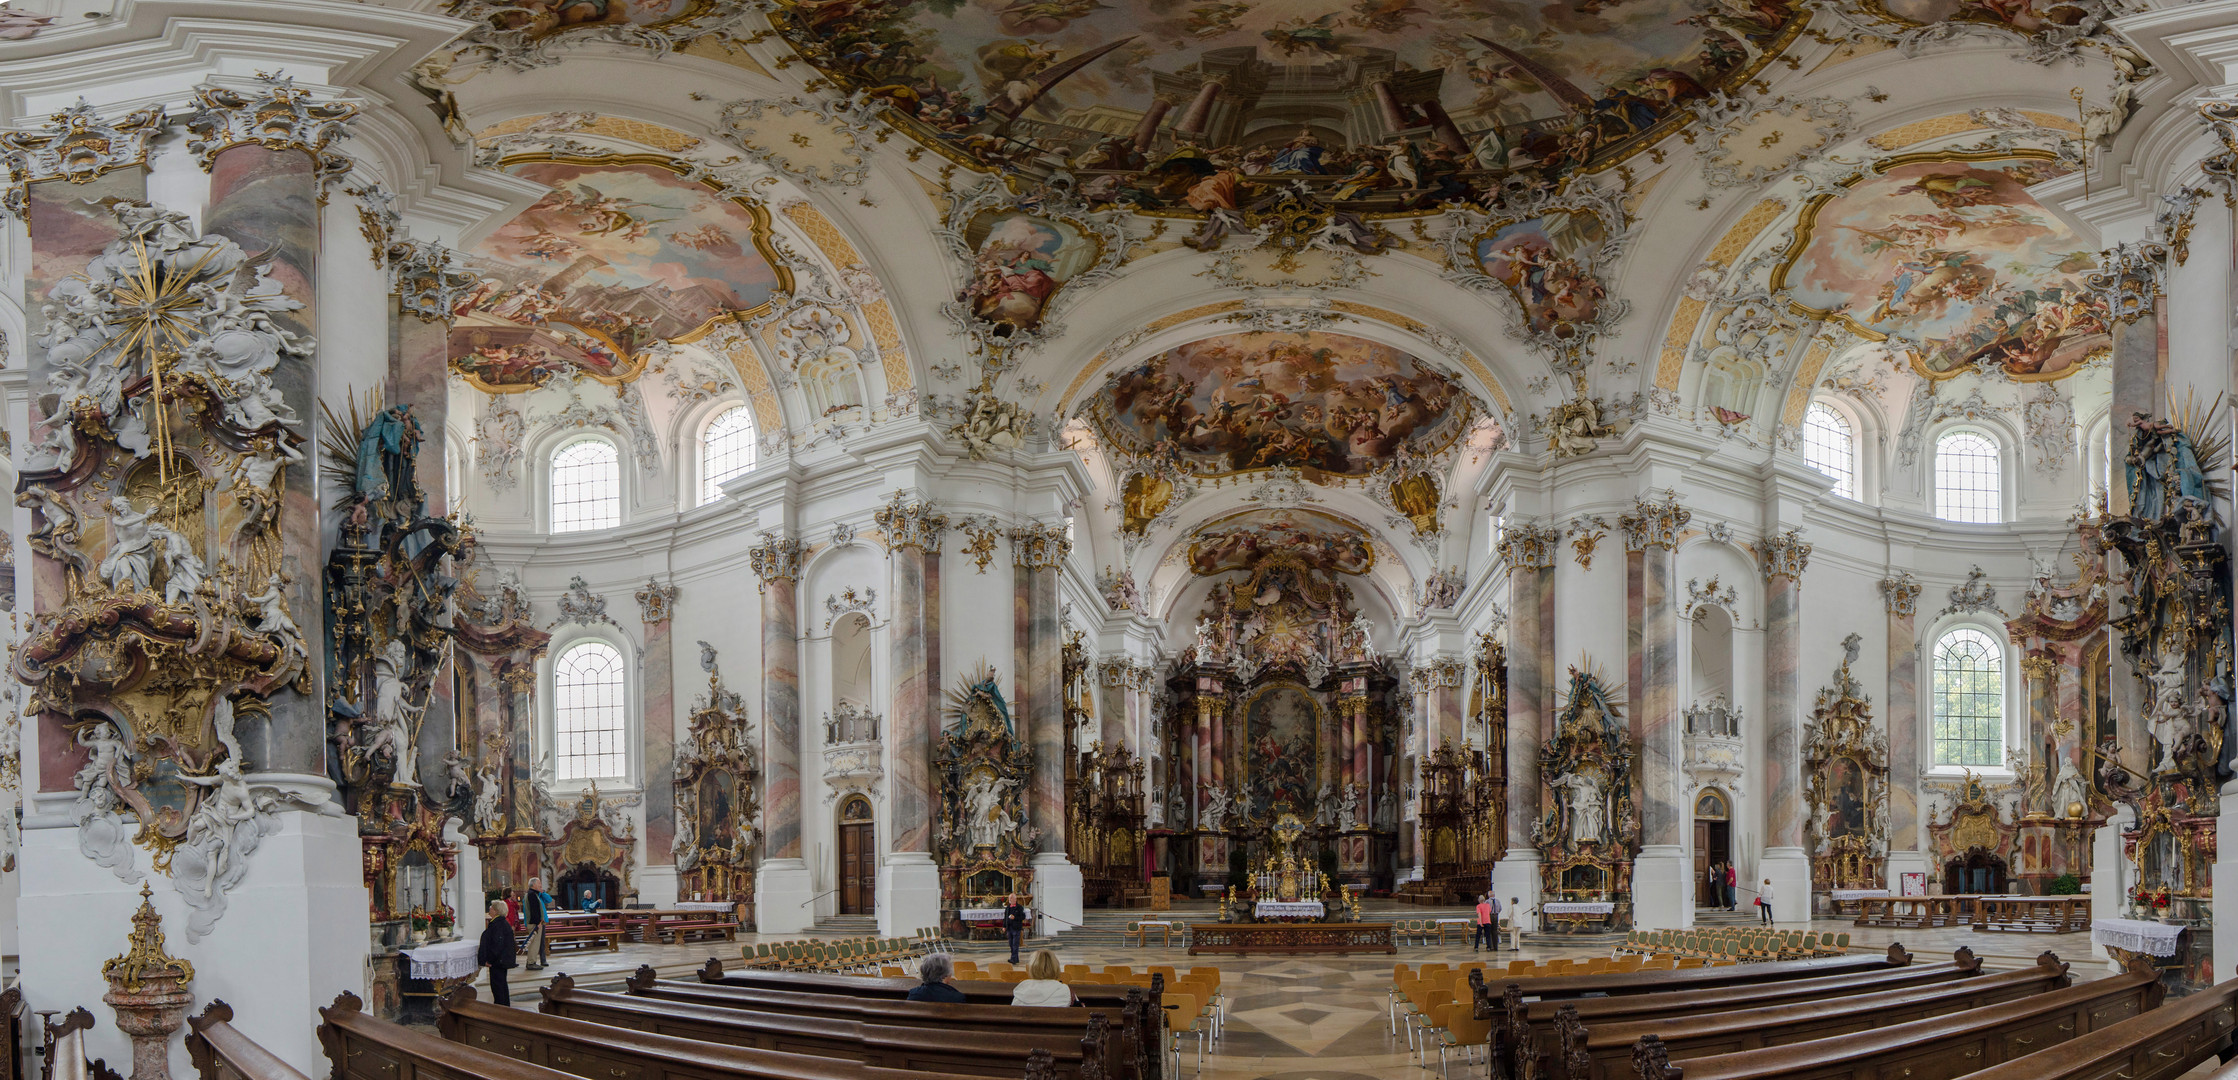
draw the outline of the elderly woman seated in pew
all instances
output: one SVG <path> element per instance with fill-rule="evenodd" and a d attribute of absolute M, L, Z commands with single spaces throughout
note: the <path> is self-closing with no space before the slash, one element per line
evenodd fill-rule
<path fill-rule="evenodd" d="M 1044 949 L 1035 952 L 1029 962 L 1026 979 L 1016 985 L 1011 1004 L 1017 1006 L 1062 1008 L 1076 1006 L 1077 1000 L 1070 987 L 1059 979 L 1060 965 L 1053 951 Z"/>
<path fill-rule="evenodd" d="M 945 1003 L 967 1003 L 967 996 L 953 984 L 954 966 L 952 957 L 945 953 L 931 953 L 922 958 L 919 967 L 921 984 L 908 992 L 906 1000 Z"/>

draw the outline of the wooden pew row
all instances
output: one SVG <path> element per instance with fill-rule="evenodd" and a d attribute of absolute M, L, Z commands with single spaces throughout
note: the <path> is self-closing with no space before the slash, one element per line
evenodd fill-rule
<path fill-rule="evenodd" d="M 625 984 L 630 996 L 797 1016 L 817 1016 L 903 1026 L 933 1026 L 956 1030 L 1017 1031 L 1076 1037 L 1092 1016 L 1109 1010 L 1083 1008 L 1031 1008 L 1010 1005 L 1007 997 L 999 1004 L 938 1004 L 888 999 L 659 980 L 652 966 L 641 966 Z M 1153 988 L 1148 993 L 1132 987 L 1118 1015 L 1134 1017 L 1137 1044 L 1153 1048 L 1163 1045 L 1163 975 L 1152 977 Z"/>
<path fill-rule="evenodd" d="M 2019 1058 L 2150 1011 L 2159 1005 L 2164 991 L 2153 972 L 2136 970 L 2059 990 L 1954 1014 L 1769 1048 L 1694 1058 L 1672 1065 L 1660 1038 L 1648 1035 L 1635 1045 L 1633 1060 L 1637 1077 L 1647 1080 L 1950 1080 Z"/>
<path fill-rule="evenodd" d="M 844 995 L 867 998 L 903 999 L 921 981 L 913 977 L 892 978 L 750 969 L 728 974 L 719 958 L 711 958 L 696 972 L 701 983 L 710 985 Z M 1000 981 L 958 981 L 953 984 L 966 995 L 968 1003 L 978 1005 L 1009 1005 L 1016 985 Z M 1083 1006 L 1116 1009 L 1124 1007 L 1129 987 L 1110 985 L 1084 984 L 1072 987 Z"/>
<path fill-rule="evenodd" d="M 1634 1045 L 1646 1035 L 1658 1034 L 1672 1059 L 1690 1058 L 1783 1045 L 1933 1017 L 2024 998 L 2071 986 L 2068 966 L 2047 951 L 2029 968 L 1915 987 L 1795 1003 L 1687 1016 L 1683 1023 L 1655 1020 L 1596 1024 L 1588 1028 L 1567 1003 L 1557 1021 L 1556 1076 L 1572 1080 L 1629 1080 Z"/>
<path fill-rule="evenodd" d="M 1622 996 L 1810 978 L 1871 971 L 1911 964 L 1912 956 L 1899 944 L 1891 944 L 1883 955 L 1864 953 L 1808 959 L 1673 970 L 1644 971 L 1593 975 L 1540 977 L 1509 980 L 1521 985 L 1524 997 L 1548 1000 L 1596 995 Z"/>
<path fill-rule="evenodd" d="M 849 1059 L 886 1068 L 998 1076 L 1017 1076 L 1039 1052 L 1046 1055 L 1058 1080 L 1152 1080 L 1150 1058 L 1163 1049 L 1141 1047 L 1124 1021 L 1115 1040 L 1108 1016 L 1093 1012 L 1084 1030 L 1060 1037 L 1047 1033 L 953 1029 L 786 1015 L 580 990 L 563 974 L 542 990 L 541 1012 L 574 1020 L 716 1044 Z"/>
<path fill-rule="evenodd" d="M 1478 1020 L 1495 1020 L 1492 1032 L 1496 1060 L 1513 1062 L 1512 1050 L 1525 1036 L 1515 1017 L 1519 1011 L 1541 1048 L 1552 1047 L 1559 1036 L 1558 1009 L 1571 1004 L 1583 1021 L 1595 1024 L 1638 1021 L 1661 1021 L 1667 1029 L 1672 1023 L 1696 1015 L 1789 1004 L 1921 986 L 1975 977 L 1981 973 L 1981 961 L 1968 948 L 1960 947 L 1948 963 L 1918 964 L 1847 974 L 1617 997 L 1569 999 L 1524 1003 L 1522 988 L 1529 980 L 1510 981 L 1500 999 L 1493 999 L 1479 972 L 1470 972 L 1469 981 Z"/>
<path fill-rule="evenodd" d="M 880 1068 L 849 1060 L 770 1052 L 724 1052 L 736 1048 L 694 1047 L 688 1058 L 628 1057 L 612 1050 L 620 1033 L 602 1032 L 609 1050 L 595 1067 L 587 1058 L 548 1066 L 454 1041 L 426 1031 L 379 1020 L 365 1014 L 356 996 L 346 992 L 321 1011 L 320 1041 L 334 1067 L 329 1080 L 978 1080 L 974 1077 L 942 1072 Z M 1025 1080 L 1054 1080 L 1045 1058 L 1036 1060 L 1022 1075 Z M 520 1010 L 505 1010 L 526 1018 L 538 1015 Z"/>
<path fill-rule="evenodd" d="M 2226 1062 L 2238 1055 L 2232 1032 L 2238 1024 L 2238 980 L 2232 980 L 2177 1000 L 2140 1015 L 1973 1074 L 1968 1080 L 2102 1080 L 2118 1076 L 2130 1080 L 2174 1080 L 2211 1057 L 2219 1056 Z M 2231 1080 L 2238 1075 L 2238 1065 L 2216 1071 L 2209 1080 Z"/>
<path fill-rule="evenodd" d="M 957 1080 L 975 1080 L 986 1075 L 1012 1075 L 983 1069 L 968 1073 L 938 1071 L 905 1062 L 897 1066 L 891 1056 L 878 1063 L 851 1056 L 784 1051 L 714 1043 L 509 1008 L 479 1001 L 471 987 L 461 987 L 446 997 L 438 1026 L 445 1038 L 467 1046 L 538 1063 L 591 1080 L 680 1080 L 704 1076 L 713 1069 L 756 1076 L 779 1070 L 787 1077 L 875 1077 L 881 1080 L 934 1076 Z M 1058 1076 L 1048 1052 L 1027 1054 L 1026 1075 L 1046 1079 Z"/>
<path fill-rule="evenodd" d="M 232 1027 L 233 1010 L 222 1000 L 213 1000 L 201 1013 L 187 1020 L 189 1032 L 184 1041 L 191 1060 L 201 1080 L 308 1080 L 301 1073 Z"/>

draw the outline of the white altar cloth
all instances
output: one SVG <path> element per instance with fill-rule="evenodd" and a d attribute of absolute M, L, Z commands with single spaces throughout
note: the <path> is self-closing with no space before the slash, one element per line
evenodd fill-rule
<path fill-rule="evenodd" d="M 1886 888 L 1862 889 L 1836 889 L 1831 890 L 1831 898 L 1836 901 L 1846 901 L 1869 898 L 1886 898 L 1891 895 Z"/>
<path fill-rule="evenodd" d="M 2169 957 L 2175 955 L 2178 937 L 2186 927 L 2170 924 L 2128 919 L 2099 919 L 2092 922 L 2092 940 L 2095 945 L 2114 947 L 2158 957 Z"/>
<path fill-rule="evenodd" d="M 1549 902 L 1541 905 L 1541 913 L 1549 915 L 1574 914 L 1612 914 L 1616 905 L 1612 902 Z"/>
<path fill-rule="evenodd" d="M 414 947 L 401 951 L 409 963 L 408 977 L 415 979 L 440 980 L 474 976 L 478 968 L 479 940 L 462 940 Z"/>
<path fill-rule="evenodd" d="M 679 901 L 672 906 L 674 910 L 700 910 L 729 912 L 733 910 L 735 906 L 732 902 L 721 902 Z"/>
<path fill-rule="evenodd" d="M 1003 918 L 1005 908 L 980 908 L 978 909 L 962 909 L 959 914 L 962 920 L 968 922 L 1000 922 Z"/>
<path fill-rule="evenodd" d="M 1325 905 L 1318 901 L 1283 902 L 1277 901 L 1258 901 L 1254 908 L 1254 915 L 1261 918 L 1305 917 L 1320 918 L 1325 917 Z"/>

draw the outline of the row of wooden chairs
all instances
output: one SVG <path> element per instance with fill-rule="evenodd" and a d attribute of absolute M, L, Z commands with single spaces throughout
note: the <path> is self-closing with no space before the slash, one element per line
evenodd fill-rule
<path fill-rule="evenodd" d="M 1394 921 L 1392 930 L 1394 943 L 1443 944 L 1447 933 L 1453 930 L 1459 930 L 1466 936 L 1473 933 L 1474 925 L 1462 927 L 1449 923 L 1442 926 L 1438 919 L 1404 919 Z M 1503 919 L 1497 924 L 1496 933 L 1504 935 L 1510 929 L 1507 920 Z"/>
<path fill-rule="evenodd" d="M 1835 955 L 1848 952 L 1850 933 L 1719 929 L 1687 931 L 1633 931 L 1616 951 L 1626 953 L 1728 961 L 1753 962 Z"/>
<path fill-rule="evenodd" d="M 926 931 L 912 938 L 854 939 L 827 942 L 806 940 L 759 944 L 742 948 L 742 957 L 747 967 L 755 969 L 833 973 L 859 973 L 877 970 L 882 964 L 910 962 L 932 950 L 933 942 Z"/>

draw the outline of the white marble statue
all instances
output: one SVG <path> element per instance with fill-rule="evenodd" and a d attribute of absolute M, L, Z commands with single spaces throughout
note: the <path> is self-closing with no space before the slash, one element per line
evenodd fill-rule
<path fill-rule="evenodd" d="M 1569 839 L 1572 843 L 1599 842 L 1603 839 L 1606 809 L 1603 803 L 1601 783 L 1597 777 L 1585 772 L 1568 772 L 1549 782 L 1550 786 L 1563 794 L 1568 813 L 1570 834 Z"/>
<path fill-rule="evenodd" d="M 128 499 L 120 495 L 110 499 L 110 546 L 98 568 L 99 577 L 112 589 L 145 590 L 150 587 L 157 553 L 156 547 L 160 526 L 152 523 L 153 510 L 136 511 Z"/>
<path fill-rule="evenodd" d="M 1387 785 L 1377 800 L 1375 819 L 1380 828 L 1394 829 L 1398 826 L 1399 814 L 1396 791 Z"/>
<path fill-rule="evenodd" d="M 2183 686 L 2186 677 L 2183 657 L 2179 651 L 2171 649 L 2165 652 L 2158 667 L 2147 676 L 2153 688 L 2153 700 L 2148 716 L 2150 732 L 2160 749 L 2160 756 L 2154 770 L 2157 774 L 2177 769 L 2176 751 L 2189 719 L 2183 703 Z"/>
<path fill-rule="evenodd" d="M 375 703 L 372 718 L 377 727 L 376 738 L 369 749 L 376 752 L 385 747 L 393 753 L 395 764 L 391 783 L 400 786 L 416 786 L 416 756 L 411 728 L 411 712 L 406 677 L 409 660 L 409 649 L 402 640 L 391 640 L 381 656 L 375 660 Z"/>
<path fill-rule="evenodd" d="M 499 809 L 502 795 L 494 769 L 483 769 L 477 777 L 478 789 L 475 799 L 473 817 L 475 825 L 485 833 L 495 832 L 499 824 Z"/>
<path fill-rule="evenodd" d="M 2078 803 L 2089 809 L 2088 790 L 2073 759 L 2062 754 L 2059 770 L 2052 788 L 2052 812 L 2059 816 L 2065 816 L 2069 805 Z"/>
<path fill-rule="evenodd" d="M 1199 814 L 1199 830 L 1210 832 L 1218 832 L 1226 828 L 1228 816 L 1235 810 L 1233 795 L 1227 790 L 1206 784 L 1205 803 Z"/>
<path fill-rule="evenodd" d="M 1315 800 L 1315 823 L 1319 826 L 1326 827 L 1333 823 L 1335 816 L 1335 795 L 1333 786 L 1324 782 Z"/>
<path fill-rule="evenodd" d="M 151 531 L 159 542 L 166 578 L 163 593 L 165 604 L 182 605 L 189 603 L 201 588 L 206 576 L 204 564 L 194 552 L 191 542 L 181 533 L 163 526 L 151 526 Z"/>
<path fill-rule="evenodd" d="M 970 847 L 994 847 L 999 845 L 1015 827 L 1015 822 L 1002 805 L 1005 794 L 1016 782 L 991 775 L 986 775 L 977 779 L 967 787 L 964 796 L 966 816 L 966 833 Z"/>
<path fill-rule="evenodd" d="M 690 814 L 678 814 L 675 834 L 670 847 L 677 873 L 687 873 L 697 866 L 700 855 L 696 839 L 696 827 Z"/>
<path fill-rule="evenodd" d="M 1358 826 L 1359 790 L 1357 786 L 1347 785 L 1343 791 L 1337 806 L 1337 823 L 1340 831 L 1352 831 Z"/>
<path fill-rule="evenodd" d="M 473 787 L 470 769 L 465 757 L 455 748 L 446 751 L 444 759 L 447 774 L 446 797 L 472 794 Z"/>

